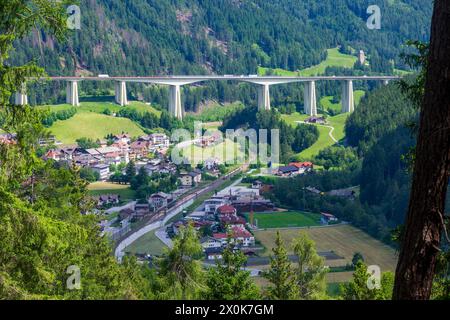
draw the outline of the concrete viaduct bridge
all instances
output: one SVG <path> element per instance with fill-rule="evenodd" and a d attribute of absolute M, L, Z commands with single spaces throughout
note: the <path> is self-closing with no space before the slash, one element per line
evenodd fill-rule
<path fill-rule="evenodd" d="M 196 83 L 213 80 L 245 82 L 254 84 L 258 86 L 258 108 L 264 110 L 270 110 L 270 93 L 269 88 L 271 85 L 292 83 L 297 82 L 304 82 L 304 112 L 309 115 L 313 116 L 317 115 L 316 81 L 338 81 L 342 83 L 342 112 L 353 112 L 354 108 L 353 81 L 381 81 L 385 84 L 392 80 L 397 80 L 401 77 L 393 76 L 326 76 L 304 77 L 270 76 L 225 76 L 173 76 L 151 77 L 111 77 L 107 76 L 91 77 L 74 77 L 66 76 L 45 78 L 54 81 L 63 81 L 67 82 L 66 93 L 66 102 L 74 106 L 79 106 L 79 99 L 78 82 L 83 81 L 115 81 L 115 101 L 122 106 L 127 105 L 126 83 L 143 83 L 165 85 L 169 85 L 169 113 L 178 118 L 182 119 L 184 111 L 181 101 L 181 86 Z M 26 88 L 24 86 L 21 92 L 16 93 L 15 98 L 15 104 L 27 104 Z"/>

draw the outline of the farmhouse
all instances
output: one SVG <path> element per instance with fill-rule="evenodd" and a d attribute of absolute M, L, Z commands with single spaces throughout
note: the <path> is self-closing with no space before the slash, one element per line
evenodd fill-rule
<path fill-rule="evenodd" d="M 293 166 L 297 168 L 298 168 L 299 174 L 303 174 L 303 173 L 311 171 L 313 168 L 313 163 L 311 162 L 292 162 L 288 164 L 290 165 L 288 166 Z"/>
<path fill-rule="evenodd" d="M 338 220 L 335 216 L 329 213 L 321 213 L 321 223 L 325 225 L 327 225 L 331 222 L 337 222 Z"/>
<path fill-rule="evenodd" d="M 277 175 L 280 176 L 286 177 L 289 176 L 293 176 L 299 174 L 300 172 L 298 167 L 289 165 L 291 166 L 283 166 L 278 168 Z"/>
<path fill-rule="evenodd" d="M 326 124 L 327 120 L 323 117 L 312 116 L 308 118 L 305 121 L 305 123 L 324 124 Z"/>

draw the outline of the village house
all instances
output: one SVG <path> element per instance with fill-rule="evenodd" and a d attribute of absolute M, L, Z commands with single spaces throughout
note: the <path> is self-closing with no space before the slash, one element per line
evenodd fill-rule
<path fill-rule="evenodd" d="M 206 214 L 213 214 L 215 213 L 217 208 L 224 205 L 228 203 L 228 199 L 222 196 L 214 196 L 204 201 L 204 206 Z"/>
<path fill-rule="evenodd" d="M 130 146 L 130 158 L 134 160 L 135 160 L 147 157 L 149 152 L 149 141 L 138 140 L 133 142 L 132 142 Z"/>
<path fill-rule="evenodd" d="M 44 160 L 50 160 L 60 161 L 61 159 L 61 152 L 58 151 L 54 149 L 49 149 L 43 157 Z"/>
<path fill-rule="evenodd" d="M 221 242 L 223 247 L 227 245 L 228 237 L 230 237 L 230 242 L 244 247 L 255 246 L 255 239 L 253 235 L 244 227 L 240 226 L 230 226 L 228 232 L 230 233 L 217 233 L 213 234 L 213 238 Z"/>
<path fill-rule="evenodd" d="M 200 242 L 203 248 L 203 249 L 212 248 L 219 248 L 222 246 L 222 242 L 221 241 L 214 238 L 214 237 L 207 236 L 200 239 Z"/>
<path fill-rule="evenodd" d="M 226 215 L 231 215 L 236 216 L 237 212 L 236 208 L 230 205 L 222 205 L 216 209 L 216 214 L 220 216 L 218 217 Z"/>
<path fill-rule="evenodd" d="M 195 186 L 197 184 L 201 182 L 202 176 L 201 171 L 200 171 L 196 169 L 196 170 L 186 173 L 180 174 L 180 177 L 179 177 L 182 186 L 187 187 Z"/>
<path fill-rule="evenodd" d="M 238 213 L 249 212 L 253 211 L 256 212 L 267 212 L 274 211 L 275 207 L 273 203 L 269 200 L 261 197 L 252 198 L 248 197 L 240 197 L 231 201 L 232 206 L 234 206 Z"/>
<path fill-rule="evenodd" d="M 338 218 L 333 215 L 329 213 L 323 213 L 322 211 L 321 216 L 321 222 L 323 225 L 327 225 L 332 222 L 337 222 L 338 220 Z"/>
<path fill-rule="evenodd" d="M 259 190 L 261 188 L 262 184 L 262 182 L 258 180 L 255 180 L 252 184 L 251 188 L 253 189 L 257 189 Z"/>
<path fill-rule="evenodd" d="M 150 207 L 148 203 L 136 203 L 135 206 L 134 210 L 135 212 L 135 216 L 137 219 L 141 219 L 150 214 Z"/>
<path fill-rule="evenodd" d="M 129 219 L 133 218 L 135 211 L 131 208 L 124 208 L 126 209 L 122 209 L 119 213 L 119 218 L 122 220 L 127 219 Z"/>
<path fill-rule="evenodd" d="M 121 133 L 123 134 L 114 135 L 113 137 L 113 141 L 116 143 L 120 143 L 129 144 L 131 140 L 131 139 L 130 135 L 126 133 Z"/>
<path fill-rule="evenodd" d="M 171 197 L 172 196 L 168 194 L 163 192 L 157 192 L 159 193 L 152 194 L 149 198 L 149 204 L 153 207 L 154 211 L 157 211 L 158 209 L 165 208 L 169 205 L 167 204 L 172 201 Z"/>
<path fill-rule="evenodd" d="M 220 247 L 216 248 L 207 248 L 204 250 L 207 260 L 221 260 L 223 256 L 223 249 Z"/>
<path fill-rule="evenodd" d="M 303 122 L 307 123 L 320 124 L 325 124 L 327 123 L 326 119 L 322 116 L 323 117 L 314 116 L 312 116 L 308 118 Z"/>
<path fill-rule="evenodd" d="M 170 141 L 166 134 L 162 133 L 152 133 L 154 134 L 150 134 L 149 137 L 151 140 L 152 145 L 159 147 L 169 147 L 170 143 Z"/>
<path fill-rule="evenodd" d="M 114 194 L 104 194 L 106 195 L 101 195 L 98 197 L 97 204 L 99 207 L 111 204 L 116 204 L 120 203 L 120 195 Z"/>
<path fill-rule="evenodd" d="M 221 215 L 219 218 L 221 225 L 226 227 L 232 225 L 234 225 L 245 226 L 246 222 L 245 218 L 237 216 L 238 215 Z"/>
<path fill-rule="evenodd" d="M 279 167 L 277 172 L 276 175 L 284 177 L 287 177 L 297 175 L 300 173 L 299 168 L 295 167 L 297 166 L 292 166 L 288 165 L 290 166 L 283 166 Z"/>
<path fill-rule="evenodd" d="M 293 166 L 297 168 L 299 174 L 303 174 L 303 173 L 311 171 L 313 168 L 313 163 L 311 162 L 293 162 L 289 163 L 289 166 Z"/>
<path fill-rule="evenodd" d="M 107 164 L 97 164 L 90 167 L 93 171 L 98 173 L 101 181 L 105 181 L 109 178 L 110 174 L 109 165 Z"/>

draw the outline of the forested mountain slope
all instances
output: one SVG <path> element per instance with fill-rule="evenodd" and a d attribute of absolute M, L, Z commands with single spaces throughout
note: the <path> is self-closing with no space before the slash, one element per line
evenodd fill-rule
<path fill-rule="evenodd" d="M 202 0 L 81 0 L 81 30 L 74 31 L 66 44 L 59 44 L 43 32 L 35 31 L 33 35 L 16 45 L 17 49 L 12 55 L 11 63 L 22 63 L 34 58 L 52 75 L 71 75 L 107 73 L 111 75 L 149 75 L 207 73 L 227 74 L 256 73 L 257 66 L 295 70 L 316 64 L 325 58 L 326 49 L 341 45 L 345 48 L 364 49 L 370 57 L 372 71 L 387 72 L 392 70 L 391 60 L 395 61 L 396 66 L 402 66 L 398 55 L 405 49 L 401 47 L 407 39 L 427 39 L 428 34 L 432 0 L 381 0 L 376 2 L 381 8 L 382 30 L 370 30 L 366 27 L 367 7 L 374 3 L 366 0 Z"/>

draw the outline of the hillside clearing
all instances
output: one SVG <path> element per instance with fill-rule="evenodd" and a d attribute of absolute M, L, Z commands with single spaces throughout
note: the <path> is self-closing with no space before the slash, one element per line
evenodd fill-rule
<path fill-rule="evenodd" d="M 77 139 L 84 137 L 90 138 L 94 140 L 100 139 L 104 139 L 107 134 L 119 134 L 123 132 L 129 133 L 133 137 L 139 136 L 144 134 L 144 132 L 137 124 L 130 120 L 125 118 L 119 118 L 91 112 L 76 113 L 72 118 L 61 121 L 56 121 L 49 129 L 56 137 L 60 141 L 65 144 L 71 144 L 75 143 Z"/>
<path fill-rule="evenodd" d="M 271 70 L 273 75 L 284 76 L 314 76 L 324 74 L 327 67 L 335 67 L 352 68 L 357 60 L 357 57 L 350 55 L 340 53 L 338 48 L 327 49 L 327 58 L 319 64 L 299 71 L 290 71 L 279 68 L 274 69 L 262 67 L 258 67 L 258 75 L 265 75 Z"/>

